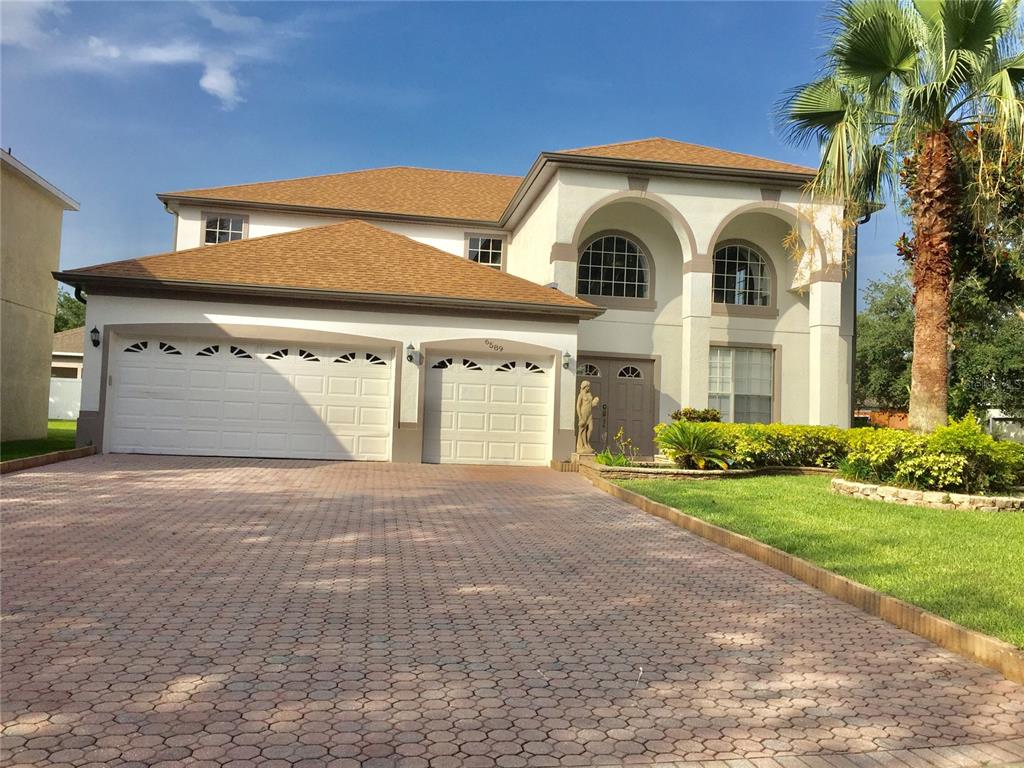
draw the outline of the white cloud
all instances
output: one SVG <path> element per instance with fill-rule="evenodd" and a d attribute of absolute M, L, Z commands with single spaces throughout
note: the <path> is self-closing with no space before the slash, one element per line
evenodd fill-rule
<path fill-rule="evenodd" d="M 51 39 L 55 18 L 68 12 L 67 4 L 62 0 L 25 0 L 17 2 L 0 2 L 0 43 L 32 49 L 39 48 Z"/>
<path fill-rule="evenodd" d="M 259 31 L 263 26 L 263 22 L 259 17 L 245 16 L 238 13 L 229 5 L 223 4 L 216 5 L 212 3 L 204 2 L 197 4 L 198 13 L 204 18 L 216 29 L 226 33 L 245 34 L 253 34 Z"/>
<path fill-rule="evenodd" d="M 200 80 L 200 87 L 205 91 L 218 98 L 221 102 L 225 109 L 231 109 L 238 103 L 243 100 L 238 93 L 239 83 L 234 73 L 227 66 L 208 63 Z"/>
<path fill-rule="evenodd" d="M 2 0 L 0 7 L 2 14 L 3 43 L 43 54 L 36 66 L 42 68 L 96 72 L 116 75 L 147 67 L 196 67 L 201 72 L 197 83 L 203 91 L 218 99 L 224 109 L 231 110 L 244 100 L 238 71 L 251 62 L 274 59 L 289 41 L 301 36 L 304 25 L 302 18 L 272 24 L 254 16 L 242 15 L 226 4 L 197 3 L 181 5 L 188 15 L 164 26 L 176 32 L 161 39 L 145 14 L 120 16 L 100 33 L 79 37 L 61 33 L 57 26 L 58 17 L 69 15 L 70 9 L 63 0 L 33 0 L 29 2 Z M 209 23 L 209 28 L 195 25 L 196 14 Z"/>

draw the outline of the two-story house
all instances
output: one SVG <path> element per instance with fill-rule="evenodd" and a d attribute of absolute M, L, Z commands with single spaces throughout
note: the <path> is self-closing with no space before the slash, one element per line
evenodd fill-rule
<path fill-rule="evenodd" d="M 577 383 L 587 379 L 601 400 L 595 429 L 598 448 L 620 428 L 649 455 L 653 425 L 681 406 L 719 408 L 725 420 L 848 425 L 855 286 L 844 264 L 842 213 L 833 206 L 809 207 L 801 188 L 815 172 L 810 168 L 664 139 L 542 153 L 524 177 L 400 167 L 159 194 L 174 219 L 174 251 L 58 273 L 57 278 L 88 292 L 87 328 L 96 331 L 86 349 L 79 437 L 105 451 L 438 462 L 541 464 L 568 458 L 573 450 Z"/>

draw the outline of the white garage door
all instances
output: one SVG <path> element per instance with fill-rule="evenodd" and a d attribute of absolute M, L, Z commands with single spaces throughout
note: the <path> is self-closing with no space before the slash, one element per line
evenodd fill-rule
<path fill-rule="evenodd" d="M 111 375 L 107 398 L 107 450 L 118 452 L 257 457 L 383 460 L 390 459 L 393 404 L 393 354 L 384 350 L 369 351 L 289 343 L 148 338 L 119 340 L 111 351 Z"/>
<path fill-rule="evenodd" d="M 497 359 L 453 355 L 428 359 L 424 424 L 424 462 L 442 463 L 546 465 L 550 460 L 550 445 L 552 426 L 552 362 L 539 359 L 507 358 Z"/>

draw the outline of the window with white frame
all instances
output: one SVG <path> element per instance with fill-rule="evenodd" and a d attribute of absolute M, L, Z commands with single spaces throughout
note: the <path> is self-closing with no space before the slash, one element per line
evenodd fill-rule
<path fill-rule="evenodd" d="M 245 235 L 246 217 L 241 215 L 207 214 L 205 218 L 205 244 L 214 244 L 243 239 Z"/>
<path fill-rule="evenodd" d="M 713 299 L 715 303 L 748 306 L 769 306 L 771 301 L 771 274 L 765 257 L 749 246 L 742 244 L 729 244 L 717 249 L 714 254 L 713 267 Z"/>
<path fill-rule="evenodd" d="M 774 353 L 769 349 L 710 347 L 709 373 L 709 407 L 720 410 L 722 421 L 742 423 L 768 423 L 772 422 L 773 404 L 773 375 Z"/>
<path fill-rule="evenodd" d="M 647 257 L 641 245 L 624 235 L 610 234 L 597 237 L 585 246 L 579 258 L 578 269 L 577 294 L 583 296 L 598 296 L 632 298 L 646 298 L 648 294 L 649 278 Z"/>
<path fill-rule="evenodd" d="M 501 270 L 503 247 L 503 240 L 497 237 L 477 236 L 469 236 L 468 241 L 468 258 L 472 261 Z"/>

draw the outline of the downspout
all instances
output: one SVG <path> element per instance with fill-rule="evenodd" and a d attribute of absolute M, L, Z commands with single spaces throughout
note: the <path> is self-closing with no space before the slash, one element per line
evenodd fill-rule
<path fill-rule="evenodd" d="M 858 318 L 857 302 L 859 297 L 857 281 L 857 275 L 859 256 L 859 226 L 868 223 L 872 217 L 869 211 L 857 224 L 853 231 L 854 245 L 853 249 L 854 257 L 852 272 L 854 291 L 853 307 L 854 311 L 851 348 L 850 385 L 851 398 L 850 403 L 850 426 L 854 426 L 854 416 L 856 409 L 855 389 L 856 373 L 857 334 Z"/>
<path fill-rule="evenodd" d="M 84 295 L 80 286 L 75 286 L 74 291 L 74 298 L 78 301 L 84 305 L 87 305 L 87 298 L 85 294 Z"/>

